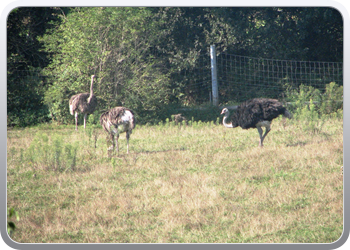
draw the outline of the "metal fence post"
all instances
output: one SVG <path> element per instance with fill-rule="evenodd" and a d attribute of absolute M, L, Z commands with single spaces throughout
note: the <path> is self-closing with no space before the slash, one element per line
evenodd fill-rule
<path fill-rule="evenodd" d="M 211 66 L 212 84 L 212 88 L 213 104 L 214 106 L 218 106 L 219 102 L 218 90 L 217 73 L 216 54 L 216 52 L 215 45 L 211 45 L 210 48 Z"/>

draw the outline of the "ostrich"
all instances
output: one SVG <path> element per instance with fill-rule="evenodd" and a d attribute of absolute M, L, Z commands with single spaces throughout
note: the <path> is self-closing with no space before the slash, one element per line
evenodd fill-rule
<path fill-rule="evenodd" d="M 95 110 L 97 106 L 97 99 L 95 95 L 93 93 L 93 83 L 95 76 L 96 75 L 91 75 L 91 80 L 90 93 L 83 93 L 77 94 L 71 97 L 69 101 L 69 106 L 71 115 L 75 115 L 76 130 L 78 130 L 78 113 L 83 113 L 84 115 L 84 130 L 86 127 L 86 121 L 87 115 L 93 113 Z"/>
<path fill-rule="evenodd" d="M 259 146 L 262 147 L 263 145 L 263 141 L 271 129 L 270 127 L 272 120 L 280 115 L 282 115 L 290 119 L 291 115 L 289 112 L 278 100 L 274 99 L 257 98 L 244 102 L 238 106 L 236 112 L 232 116 L 229 123 L 229 117 L 230 113 L 228 109 L 224 108 L 220 114 L 225 114 L 223 120 L 223 125 L 228 128 L 234 128 L 240 126 L 242 129 L 257 128 L 260 137 Z M 263 131 L 262 127 L 266 128 L 264 135 Z"/>
<path fill-rule="evenodd" d="M 136 123 L 133 111 L 124 107 L 115 107 L 103 113 L 100 117 L 100 123 L 105 131 L 108 133 L 112 142 L 112 146 L 107 149 L 108 151 L 113 150 L 115 146 L 116 141 L 116 149 L 119 155 L 118 137 L 120 133 L 126 132 L 127 146 L 127 153 L 129 153 L 129 141 L 130 135 L 135 127 Z M 116 140 L 113 139 L 116 134 Z"/>
<path fill-rule="evenodd" d="M 186 125 L 187 125 L 187 120 L 181 113 L 179 114 L 172 115 L 172 119 L 175 123 L 175 125 L 178 125 L 179 123 L 181 124 L 184 120 Z"/>

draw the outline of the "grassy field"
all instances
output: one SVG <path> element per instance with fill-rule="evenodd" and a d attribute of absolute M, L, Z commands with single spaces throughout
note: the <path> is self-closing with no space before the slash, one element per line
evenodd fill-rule
<path fill-rule="evenodd" d="M 189 126 L 175 126 L 169 123 L 152 126 L 137 126 L 130 138 L 130 154 L 126 154 L 125 133 L 119 138 L 120 154 L 108 158 L 105 135 L 100 127 L 89 128 L 85 131 L 80 125 L 78 132 L 74 131 L 74 125 L 68 126 L 44 125 L 32 128 L 7 130 L 7 204 L 18 212 L 20 219 L 15 222 L 17 228 L 12 237 L 14 241 L 24 243 L 58 242 L 71 243 L 260 243 L 332 243 L 341 236 L 343 228 L 343 179 L 340 168 L 343 164 L 343 133 L 342 120 L 325 120 L 308 129 L 298 121 L 279 119 L 273 122 L 271 131 L 264 141 L 264 148 L 258 148 L 259 135 L 256 129 L 244 130 L 240 128 L 228 129 L 213 123 L 194 123 Z"/>

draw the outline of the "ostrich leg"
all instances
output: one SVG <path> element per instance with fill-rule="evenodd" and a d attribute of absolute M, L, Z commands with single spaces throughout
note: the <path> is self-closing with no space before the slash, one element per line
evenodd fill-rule
<path fill-rule="evenodd" d="M 111 142 L 112 146 L 111 144 L 107 149 L 107 153 L 109 158 L 113 152 L 115 146 L 114 135 L 115 134 L 109 134 L 107 137 L 106 142 L 107 140 L 107 147 Z"/>
<path fill-rule="evenodd" d="M 84 130 L 86 127 L 86 122 L 87 114 L 84 114 Z"/>
<path fill-rule="evenodd" d="M 271 128 L 270 127 L 270 123 L 268 123 L 268 125 L 264 128 L 266 128 L 265 132 L 263 136 L 263 141 L 265 139 L 266 135 L 270 132 Z"/>
<path fill-rule="evenodd" d="M 126 131 L 127 146 L 127 154 L 129 154 L 129 141 L 130 135 L 129 131 Z"/>
<path fill-rule="evenodd" d="M 261 127 L 257 127 L 259 134 L 260 138 L 259 145 L 261 147 L 263 147 L 263 131 Z"/>
<path fill-rule="evenodd" d="M 77 127 L 78 121 L 78 112 L 75 112 L 75 116 L 76 130 L 75 128 L 76 132 L 78 129 L 78 125 Z"/>
<path fill-rule="evenodd" d="M 119 154 L 119 147 L 118 143 L 119 135 L 117 132 L 116 137 L 116 141 L 115 139 L 116 145 L 116 149 L 118 156 Z"/>
<path fill-rule="evenodd" d="M 263 135 L 263 131 L 261 127 L 257 127 L 259 134 L 260 138 L 259 145 L 261 147 L 263 147 L 263 140 L 264 140 L 266 136 L 269 132 L 271 129 L 269 126 L 267 126 L 264 134 Z"/>

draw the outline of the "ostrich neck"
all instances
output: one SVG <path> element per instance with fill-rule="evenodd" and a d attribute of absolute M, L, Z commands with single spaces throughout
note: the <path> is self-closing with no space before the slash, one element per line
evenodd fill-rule
<path fill-rule="evenodd" d="M 93 95 L 93 84 L 94 78 L 91 79 L 90 93 L 90 97 L 94 96 Z"/>
<path fill-rule="evenodd" d="M 228 128 L 233 128 L 232 121 L 231 123 L 227 123 L 227 122 L 229 115 L 230 114 L 226 114 L 223 119 L 223 125 Z"/>

